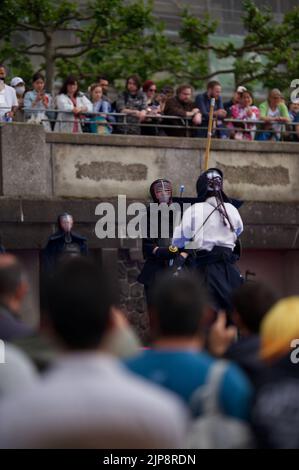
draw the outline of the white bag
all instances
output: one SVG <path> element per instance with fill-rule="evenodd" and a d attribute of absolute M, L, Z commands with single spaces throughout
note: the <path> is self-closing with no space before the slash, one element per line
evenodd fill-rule
<path fill-rule="evenodd" d="M 223 414 L 218 404 L 219 398 L 220 386 L 225 373 L 229 366 L 229 362 L 222 360 L 217 360 L 211 367 L 208 375 L 208 379 L 206 384 L 199 387 L 193 394 L 191 398 L 191 408 L 195 411 L 200 407 L 202 412 L 200 416 L 194 419 L 187 436 L 185 448 L 192 449 L 239 449 L 252 448 L 254 440 L 250 429 L 248 425 L 240 420 Z"/>

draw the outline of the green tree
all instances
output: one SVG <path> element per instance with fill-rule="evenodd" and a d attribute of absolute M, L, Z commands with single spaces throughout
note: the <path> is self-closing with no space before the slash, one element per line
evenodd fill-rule
<path fill-rule="evenodd" d="M 244 12 L 243 19 L 245 34 L 238 44 L 228 39 L 216 44 L 213 38 L 217 30 L 217 23 L 208 16 L 197 18 L 182 8 L 180 32 L 174 42 L 164 34 L 164 25 L 153 16 L 153 1 L 130 0 L 91 0 L 87 2 L 64 0 L 57 2 L 53 0 L 2 0 L 0 12 L 0 60 L 12 65 L 13 72 L 25 77 L 32 72 L 30 57 L 36 56 L 41 59 L 41 70 L 45 70 L 48 90 L 52 89 L 54 76 L 63 77 L 70 73 L 74 73 L 87 85 L 101 74 L 107 75 L 110 79 L 123 78 L 132 73 L 137 73 L 144 79 L 156 75 L 159 80 L 175 84 L 187 81 L 197 88 L 201 87 L 205 81 L 224 74 L 233 74 L 234 80 L 232 87 L 241 84 L 253 85 L 258 81 L 262 86 L 288 88 L 292 79 L 299 77 L 298 33 L 299 29 L 299 6 L 286 14 L 280 24 L 275 21 L 270 10 L 258 8 L 252 0 L 244 0 L 243 5 Z M 215 55 L 219 60 L 219 68 L 213 71 L 209 70 L 209 54 Z M 25 42 L 21 40 L 13 40 L 18 33 L 26 33 L 29 39 Z M 229 59 L 231 66 L 222 66 L 221 59 Z M 62 42 L 62 32 L 68 41 Z"/>
<path fill-rule="evenodd" d="M 242 19 L 246 34 L 242 37 L 241 45 L 237 45 L 230 40 L 223 41 L 221 45 L 213 45 L 206 37 L 216 31 L 217 25 L 213 22 L 209 24 L 207 19 L 194 18 L 189 12 L 183 12 L 183 22 L 180 34 L 182 42 L 182 48 L 192 52 L 197 48 L 201 54 L 205 51 L 215 54 L 218 59 L 232 58 L 232 66 L 209 72 L 200 78 L 207 80 L 222 74 L 233 74 L 235 85 L 246 84 L 253 85 L 257 80 L 265 87 L 279 87 L 283 89 L 289 88 L 292 79 L 299 77 L 299 7 L 293 9 L 285 14 L 282 22 L 278 23 L 274 20 L 273 13 L 267 8 L 259 9 L 252 0 L 244 0 L 243 4 L 244 14 Z M 190 65 L 190 80 L 193 81 L 197 79 L 196 66 Z M 207 23 L 209 27 L 205 29 Z"/>
<path fill-rule="evenodd" d="M 76 1 L 66 0 L 56 2 L 52 0 L 2 0 L 0 12 L 0 58 L 8 63 L 12 63 L 14 71 L 19 60 L 19 71 L 25 63 L 29 64 L 28 58 L 36 56 L 42 60 L 41 69 L 46 72 L 47 87 L 51 91 L 56 69 L 60 76 L 75 71 L 82 78 L 94 78 L 100 72 L 115 76 L 122 76 L 125 68 L 129 71 L 141 71 L 144 77 L 147 70 L 154 71 L 159 69 L 161 62 L 160 54 L 165 40 L 162 33 L 162 27 L 154 21 L 151 14 L 152 8 L 151 2 L 143 2 L 136 0 L 127 3 L 122 0 L 91 0 L 85 3 Z M 13 41 L 16 33 L 34 34 L 35 41 Z M 146 51 L 142 62 L 139 57 L 142 50 Z M 61 33 L 68 39 L 62 44 Z M 134 66 L 134 59 L 138 59 L 137 70 Z M 154 52 L 159 52 L 159 58 Z M 147 59 L 151 62 L 146 64 Z"/>

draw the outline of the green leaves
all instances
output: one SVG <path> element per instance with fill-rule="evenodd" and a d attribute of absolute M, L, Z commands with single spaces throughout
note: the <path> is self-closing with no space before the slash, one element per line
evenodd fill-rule
<path fill-rule="evenodd" d="M 207 15 L 197 18 L 186 9 L 182 9 L 180 30 L 174 40 L 164 34 L 164 25 L 152 15 L 153 2 L 144 0 L 91 0 L 84 2 L 77 0 L 2 0 L 0 12 L 0 60 L 10 65 L 13 72 L 27 79 L 32 71 L 30 57 L 34 55 L 41 63 L 40 67 L 46 71 L 48 89 L 52 88 L 54 77 L 51 65 L 55 64 L 57 78 L 62 78 L 71 73 L 77 74 L 86 87 L 101 74 L 105 74 L 112 80 L 123 79 L 132 73 L 138 73 L 143 78 L 156 77 L 158 82 L 176 84 L 188 82 L 197 88 L 202 87 L 207 79 L 219 76 L 220 80 L 226 75 L 233 74 L 235 84 L 255 84 L 258 79 L 261 86 L 276 86 L 287 89 L 292 79 L 299 76 L 299 46 L 298 42 L 299 20 L 299 7 L 287 12 L 280 24 L 276 23 L 270 10 L 258 8 L 252 0 L 244 0 L 243 5 L 243 21 L 246 31 L 245 36 L 237 41 L 229 38 L 216 41 L 217 22 Z M 18 34 L 26 35 L 27 40 L 15 40 Z M 213 73 L 209 68 L 209 57 L 213 59 Z"/>

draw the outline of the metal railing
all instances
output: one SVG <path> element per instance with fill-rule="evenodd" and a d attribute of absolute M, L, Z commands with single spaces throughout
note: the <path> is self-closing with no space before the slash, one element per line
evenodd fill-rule
<path fill-rule="evenodd" d="M 92 112 L 83 112 L 77 115 L 77 120 L 83 127 L 89 124 L 95 124 L 98 126 L 108 126 L 117 132 L 117 128 L 122 129 L 124 134 L 128 134 L 128 127 L 152 128 L 161 129 L 180 129 L 185 131 L 186 137 L 190 132 L 203 131 L 207 131 L 207 126 L 200 125 L 196 126 L 192 125 L 192 121 L 193 117 L 171 116 L 162 114 L 146 114 L 144 122 L 140 122 L 137 118 L 132 120 L 133 114 L 110 112 L 112 113 Z M 261 119 L 256 120 L 250 119 L 243 120 L 239 119 L 227 118 L 220 120 L 215 118 L 213 127 L 214 133 L 217 131 L 224 131 L 229 134 L 235 132 L 249 133 L 252 132 L 257 134 L 266 132 L 275 135 L 279 132 L 274 128 L 264 129 L 265 124 L 276 124 L 281 126 L 280 134 L 285 135 L 298 135 L 295 128 L 299 123 L 287 122 L 281 122 L 274 120 L 269 120 L 265 121 Z M 47 109 L 23 108 L 24 113 L 33 115 L 47 115 L 47 118 L 41 119 L 40 122 L 58 123 L 70 123 L 74 124 L 75 119 L 57 119 L 57 114 L 61 113 L 66 114 L 73 115 L 72 111 L 59 110 L 55 108 Z M 102 117 L 106 118 L 106 122 L 102 122 L 96 119 L 96 117 Z M 182 124 L 170 124 L 173 120 L 177 121 L 180 120 Z M 223 123 L 223 126 L 216 125 L 217 121 Z M 246 125 L 255 126 L 252 128 L 246 128 Z M 0 111 L 3 109 L 7 110 L 7 107 L 0 107 Z M 233 124 L 233 128 L 226 125 L 230 123 Z M 114 118 L 109 120 L 109 117 Z M 166 124 L 167 120 L 169 124 Z M 150 120 L 150 122 L 145 121 Z"/>

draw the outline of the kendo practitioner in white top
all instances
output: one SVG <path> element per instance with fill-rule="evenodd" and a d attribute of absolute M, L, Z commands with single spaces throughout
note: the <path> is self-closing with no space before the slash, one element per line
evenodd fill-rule
<path fill-rule="evenodd" d="M 216 168 L 211 168 L 202 174 L 198 179 L 196 187 L 198 196 L 196 202 L 184 212 L 181 223 L 174 230 L 172 245 L 179 248 L 181 252 L 174 262 L 177 274 L 184 265 L 192 269 L 196 269 L 207 288 L 212 305 L 216 311 L 223 309 L 229 314 L 232 308 L 230 294 L 243 283 L 243 278 L 235 265 L 239 256 L 236 252 L 236 243 L 243 230 L 243 222 L 237 209 L 223 191 L 223 172 Z"/>

